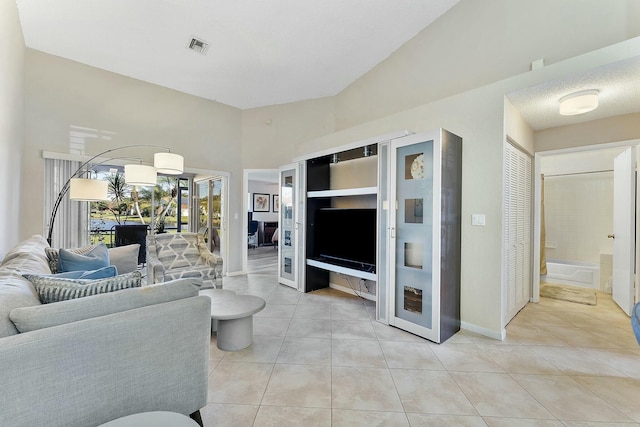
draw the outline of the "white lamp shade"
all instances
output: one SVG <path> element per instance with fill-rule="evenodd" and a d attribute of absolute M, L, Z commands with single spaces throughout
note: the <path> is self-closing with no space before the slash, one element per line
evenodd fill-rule
<path fill-rule="evenodd" d="M 125 183 L 129 185 L 144 186 L 155 186 L 157 182 L 157 175 L 156 168 L 152 166 L 143 165 L 135 164 L 125 165 L 124 169 L 125 171 Z"/>
<path fill-rule="evenodd" d="M 158 173 L 174 175 L 182 174 L 184 169 L 184 158 L 180 155 L 168 152 L 160 152 L 154 154 L 154 165 Z"/>
<path fill-rule="evenodd" d="M 599 104 L 598 95 L 598 90 L 587 90 L 570 94 L 560 99 L 559 112 L 562 115 L 576 115 L 585 113 L 593 110 L 597 108 Z"/>
<path fill-rule="evenodd" d="M 108 200 L 108 181 L 82 178 L 73 178 L 70 181 L 69 194 L 70 200 L 81 201 L 97 201 Z"/>

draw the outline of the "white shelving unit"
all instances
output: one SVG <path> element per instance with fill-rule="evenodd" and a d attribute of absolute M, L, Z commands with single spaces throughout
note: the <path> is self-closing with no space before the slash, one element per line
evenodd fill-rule
<path fill-rule="evenodd" d="M 347 189 L 333 190 L 311 191 L 307 192 L 307 198 L 316 198 L 339 197 L 353 196 L 366 195 L 377 195 L 377 187 L 362 187 L 360 188 L 353 188 Z"/>
<path fill-rule="evenodd" d="M 333 272 L 367 280 L 376 281 L 377 277 L 375 273 L 371 273 L 363 271 L 339 266 L 315 260 L 307 259 L 306 264 L 312 266 L 325 270 Z"/>

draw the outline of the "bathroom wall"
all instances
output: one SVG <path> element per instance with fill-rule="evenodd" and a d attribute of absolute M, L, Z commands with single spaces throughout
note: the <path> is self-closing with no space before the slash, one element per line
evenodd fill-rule
<path fill-rule="evenodd" d="M 545 176 L 544 185 L 546 237 L 545 242 L 547 258 L 600 264 L 600 253 L 612 253 L 612 240 L 606 237 L 613 232 L 613 158 L 623 150 L 620 148 L 557 155 L 544 158 L 542 168 Z"/>
<path fill-rule="evenodd" d="M 613 172 L 584 174 L 550 177 L 545 177 L 545 196 L 546 254 L 548 259 L 557 259 L 600 264 L 600 253 L 612 253 L 612 241 L 606 236 L 612 232 L 613 222 Z"/>

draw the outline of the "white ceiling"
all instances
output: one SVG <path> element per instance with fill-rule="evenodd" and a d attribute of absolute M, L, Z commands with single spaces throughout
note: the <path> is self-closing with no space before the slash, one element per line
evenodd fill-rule
<path fill-rule="evenodd" d="M 510 93 L 506 96 L 521 114 L 524 120 L 535 130 L 539 130 L 578 123 L 626 114 L 640 112 L 640 56 L 616 62 L 562 79 L 547 82 Z M 558 114 L 559 104 L 559 99 L 568 94 L 587 89 L 599 89 L 599 105 L 597 109 L 584 114 L 573 116 L 562 116 Z"/>
<path fill-rule="evenodd" d="M 335 95 L 378 64 L 460 0 L 117 0 L 17 0 L 21 23 L 27 47 L 127 76 L 244 109 Z M 186 48 L 193 35 L 211 44 L 205 57 Z"/>

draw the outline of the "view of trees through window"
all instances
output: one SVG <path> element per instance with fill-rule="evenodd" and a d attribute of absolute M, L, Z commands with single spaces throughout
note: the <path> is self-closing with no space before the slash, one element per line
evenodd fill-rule
<path fill-rule="evenodd" d="M 178 227 L 178 215 L 181 215 L 180 222 L 183 226 L 189 222 L 188 209 L 179 209 L 178 202 L 178 192 L 182 191 L 183 203 L 188 203 L 188 180 L 180 177 L 158 175 L 157 185 L 153 187 L 136 187 L 125 184 L 123 168 L 113 167 L 106 167 L 97 170 L 97 178 L 108 181 L 108 191 L 109 201 L 90 202 L 90 239 L 92 243 L 103 242 L 108 246 L 112 245 L 114 226 L 119 225 L 146 224 L 157 233 L 170 232 L 176 232 Z"/>

